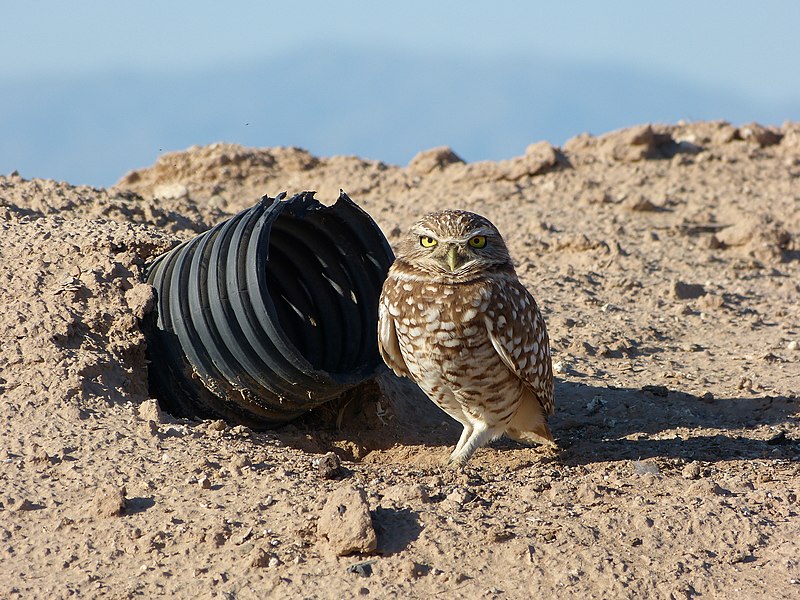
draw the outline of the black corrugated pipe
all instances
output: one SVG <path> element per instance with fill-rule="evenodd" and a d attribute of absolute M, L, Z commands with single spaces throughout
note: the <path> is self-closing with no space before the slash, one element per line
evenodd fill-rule
<path fill-rule="evenodd" d="M 148 336 L 151 386 L 168 410 L 180 416 L 212 416 L 258 428 L 285 423 L 374 375 L 382 363 L 377 348 L 377 307 L 380 290 L 394 256 L 385 237 L 371 218 L 342 191 L 335 205 L 326 208 L 314 198 L 314 192 L 302 192 L 287 200 L 284 193 L 275 198 L 263 197 L 258 204 L 158 257 L 148 268 L 148 282 L 155 287 L 158 296 L 156 317 Z"/>

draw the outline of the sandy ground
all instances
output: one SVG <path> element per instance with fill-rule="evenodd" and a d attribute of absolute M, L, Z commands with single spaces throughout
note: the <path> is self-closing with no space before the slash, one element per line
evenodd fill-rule
<path fill-rule="evenodd" d="M 423 152 L 404 168 L 348 157 L 319 158 L 297 149 L 256 149 L 220 144 L 163 156 L 153 167 L 130 172 L 108 191 L 10 175 L 0 178 L 0 330 L 0 598 L 110 597 L 483 598 L 797 598 L 800 594 L 800 398 L 800 124 L 775 128 L 696 123 L 634 128 L 597 137 L 579 136 L 558 149 L 541 142 L 510 161 L 465 164 L 447 148 Z M 392 244 L 420 213 L 452 206 L 489 216 L 505 234 L 521 278 L 536 296 L 547 318 L 557 373 L 557 411 L 550 424 L 561 449 L 550 452 L 502 440 L 478 451 L 463 472 L 440 467 L 459 429 L 409 384 L 386 375 L 284 428 L 262 433 L 216 421 L 172 419 L 149 394 L 142 321 L 153 307 L 153 290 L 142 282 L 143 268 L 153 257 L 251 204 L 262 195 L 316 189 L 321 200 L 334 201 L 341 186 L 375 218 Z"/>

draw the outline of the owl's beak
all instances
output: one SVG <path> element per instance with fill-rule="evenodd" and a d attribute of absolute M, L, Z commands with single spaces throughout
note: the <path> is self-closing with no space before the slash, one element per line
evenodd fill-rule
<path fill-rule="evenodd" d="M 448 248 L 447 255 L 447 262 L 451 272 L 455 272 L 455 271 L 460 265 L 460 258 L 458 255 L 458 249 L 456 245 L 452 245 Z"/>

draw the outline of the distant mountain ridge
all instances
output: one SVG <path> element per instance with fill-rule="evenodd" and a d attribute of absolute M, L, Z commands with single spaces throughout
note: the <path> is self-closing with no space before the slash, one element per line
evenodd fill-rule
<path fill-rule="evenodd" d="M 556 145 L 584 131 L 595 134 L 637 123 L 724 118 L 738 124 L 751 121 L 779 124 L 786 119 L 800 119 L 800 102 L 779 106 L 767 105 L 718 89 L 615 65 L 598 66 L 540 59 L 488 59 L 481 61 L 402 55 L 390 52 L 300 45 L 282 57 L 246 65 L 219 66 L 196 72 L 123 72 L 76 79 L 0 84 L 0 172 L 19 170 L 24 177 L 44 177 L 97 186 L 111 185 L 128 170 L 153 163 L 160 153 L 223 140 L 251 146 L 301 146 L 318 155 L 351 154 L 403 165 L 418 151 L 440 145 L 449 145 L 466 160 L 500 159 L 522 154 L 528 144 L 545 138 Z"/>

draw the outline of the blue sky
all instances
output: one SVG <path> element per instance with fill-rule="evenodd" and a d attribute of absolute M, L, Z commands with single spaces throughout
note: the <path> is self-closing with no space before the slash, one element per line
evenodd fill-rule
<path fill-rule="evenodd" d="M 800 1 L 735 2 L 717 0 L 513 2 L 425 1 L 251 2 L 196 0 L 110 2 L 103 0 L 33 0 L 3 4 L 0 22 L 0 174 L 18 169 L 24 177 L 43 177 L 108 186 L 130 169 L 152 164 L 161 153 L 217 141 L 263 146 L 299 145 L 318 155 L 353 154 L 400 164 L 432 145 L 451 145 L 468 160 L 499 159 L 521 154 L 528 143 L 545 138 L 557 144 L 585 130 L 596 134 L 639 122 L 721 118 L 779 125 L 784 120 L 800 120 Z"/>
<path fill-rule="evenodd" d="M 353 1 L 268 2 L 201 0 L 144 1 L 121 3 L 96 0 L 37 0 L 4 4 L 0 40 L 0 77 L 17 79 L 48 75 L 82 74 L 121 68 L 164 69 L 194 69 L 213 63 L 244 62 L 291 52 L 291 48 L 308 40 L 334 44 L 385 46 L 421 54 L 440 53 L 466 57 L 501 56 L 552 56 L 657 69 L 736 90 L 756 98 L 775 100 L 800 99 L 800 2 L 793 0 L 765 0 L 757 2 L 734 2 L 719 0 L 536 2 L 402 1 L 397 3 Z"/>

